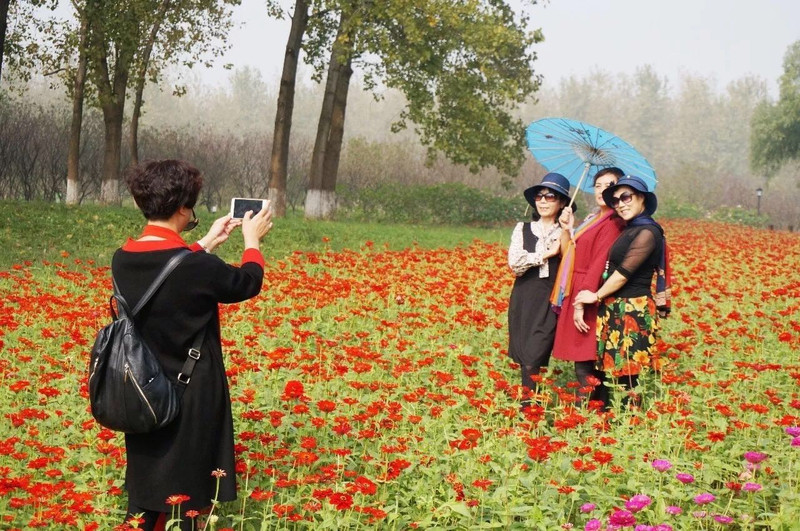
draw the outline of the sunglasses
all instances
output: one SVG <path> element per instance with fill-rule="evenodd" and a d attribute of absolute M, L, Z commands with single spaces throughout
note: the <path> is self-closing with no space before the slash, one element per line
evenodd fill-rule
<path fill-rule="evenodd" d="M 615 196 L 610 199 L 610 206 L 613 208 L 617 208 L 621 204 L 629 204 L 633 198 L 637 194 L 629 192 L 625 192 L 619 196 Z"/>
<path fill-rule="evenodd" d="M 543 199 L 547 202 L 554 202 L 558 199 L 557 198 L 556 194 L 551 192 L 545 193 L 540 193 L 542 192 L 538 193 L 534 196 L 535 202 L 541 201 Z"/>
<path fill-rule="evenodd" d="M 193 209 L 192 210 L 192 219 L 190 219 L 186 226 L 183 230 L 184 232 L 190 231 L 197 227 L 199 224 L 199 220 L 196 215 Z"/>

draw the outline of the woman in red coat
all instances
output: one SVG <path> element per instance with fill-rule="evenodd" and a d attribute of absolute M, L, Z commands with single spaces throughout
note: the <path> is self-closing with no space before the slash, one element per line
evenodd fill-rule
<path fill-rule="evenodd" d="M 590 400 L 605 400 L 606 388 L 598 384 L 603 374 L 595 369 L 597 350 L 596 328 L 597 306 L 573 305 L 573 296 L 583 289 L 595 291 L 602 283 L 608 252 L 624 227 L 624 223 L 603 200 L 602 192 L 617 182 L 625 173 L 617 167 L 610 167 L 600 170 L 594 177 L 594 194 L 596 203 L 599 208 L 590 214 L 577 229 L 573 230 L 574 220 L 570 209 L 565 208 L 559 220 L 564 230 L 566 242 L 562 248 L 563 257 L 551 299 L 552 306 L 559 315 L 552 356 L 557 359 L 574 362 L 577 379 L 581 386 L 581 395 L 585 396 L 588 389 L 593 388 Z"/>

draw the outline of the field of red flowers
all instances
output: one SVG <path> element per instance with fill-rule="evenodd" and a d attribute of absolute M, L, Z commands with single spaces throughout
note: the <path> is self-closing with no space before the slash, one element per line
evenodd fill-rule
<path fill-rule="evenodd" d="M 673 315 L 664 322 L 659 346 L 666 365 L 661 372 L 643 375 L 641 410 L 616 409 L 608 418 L 575 406 L 571 366 L 554 361 L 529 415 L 522 417 L 518 408 L 518 372 L 506 354 L 506 309 L 512 281 L 503 247 L 479 242 L 453 249 L 388 251 L 367 241 L 358 251 L 296 253 L 266 266 L 264 292 L 255 300 L 222 308 L 224 345 L 236 423 L 238 466 L 239 500 L 216 508 L 211 529 L 583 529 L 797 529 L 800 518 L 800 236 L 720 224 L 678 221 L 666 224 L 673 257 L 674 292 Z M 122 436 L 98 427 L 89 414 L 86 388 L 87 356 L 96 329 L 108 322 L 109 268 L 63 254 L 59 261 L 19 264 L 0 274 L 0 529 L 53 528 L 108 529 L 120 522 L 126 503 L 122 482 L 125 460 Z"/>

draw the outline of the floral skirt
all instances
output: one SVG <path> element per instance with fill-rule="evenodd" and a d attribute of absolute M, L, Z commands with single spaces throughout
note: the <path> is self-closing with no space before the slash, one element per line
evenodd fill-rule
<path fill-rule="evenodd" d="M 643 366 L 655 366 L 656 358 L 656 332 L 658 328 L 657 312 L 654 300 L 648 295 L 634 298 L 607 298 L 599 305 L 597 321 L 597 333 L 598 345 L 597 368 L 616 377 L 638 374 Z"/>

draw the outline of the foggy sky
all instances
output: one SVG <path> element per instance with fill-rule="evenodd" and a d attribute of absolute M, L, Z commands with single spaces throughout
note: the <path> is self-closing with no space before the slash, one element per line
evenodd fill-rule
<path fill-rule="evenodd" d="M 614 73 L 631 74 L 638 67 L 650 64 L 675 87 L 682 73 L 707 77 L 720 91 L 731 81 L 751 74 L 766 79 L 771 96 L 777 97 L 777 78 L 782 74 L 782 59 L 788 45 L 800 38 L 800 0 L 611 0 L 545 0 L 536 5 L 524 7 L 531 16 L 533 27 L 541 27 L 547 40 L 536 47 L 539 57 L 535 64 L 535 72 L 545 75 L 545 86 L 554 86 L 563 77 L 573 75 L 582 77 L 593 69 Z M 244 0 L 236 10 L 235 18 L 239 25 L 230 36 L 231 51 L 217 64 L 232 63 L 234 67 L 254 66 L 261 71 L 264 79 L 276 83 L 280 73 L 290 21 L 267 19 L 263 0 Z M 195 69 L 205 81 L 214 84 L 223 83 L 230 73 L 218 66 L 211 70 Z M 283 5 L 293 5 L 292 1 L 284 0 Z M 518 6 L 526 2 L 511 0 Z"/>

